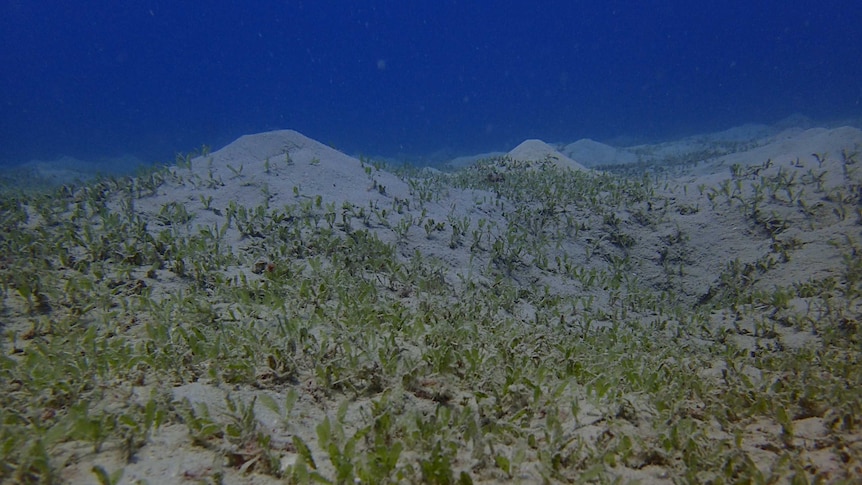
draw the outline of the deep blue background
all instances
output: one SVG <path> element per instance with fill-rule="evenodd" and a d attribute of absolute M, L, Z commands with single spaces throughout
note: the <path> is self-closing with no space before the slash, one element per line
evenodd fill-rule
<path fill-rule="evenodd" d="M 0 163 L 59 156 L 100 157 L 131 153 L 150 161 L 172 159 L 175 152 L 192 150 L 204 143 L 218 147 L 243 134 L 287 127 L 351 153 L 383 155 L 460 154 L 491 149 L 508 149 L 529 136 L 554 141 L 624 136 L 642 139 L 670 137 L 730 127 L 745 122 L 773 122 L 797 112 L 821 120 L 862 116 L 862 3 L 856 0 L 695 2 L 690 0 L 634 1 L 405 0 L 309 1 L 125 1 L 107 0 L 49 1 L 3 0 L 0 9 Z"/>

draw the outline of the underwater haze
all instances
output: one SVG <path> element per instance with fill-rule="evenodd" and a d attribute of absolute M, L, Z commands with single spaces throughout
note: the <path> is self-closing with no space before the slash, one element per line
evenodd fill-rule
<path fill-rule="evenodd" d="M 172 160 L 175 153 L 193 150 L 204 144 L 219 147 L 244 134 L 289 127 L 348 153 L 423 159 L 510 148 L 528 137 L 567 142 L 586 137 L 602 140 L 653 140 L 720 129 L 749 122 L 772 123 L 796 113 L 821 121 L 862 117 L 862 2 L 844 0 L 695 2 L 675 0 L 659 2 L 615 1 L 354 1 L 350 2 L 272 1 L 229 2 L 117 1 L 32 2 L 5 0 L 0 5 L 0 165 L 67 156 L 88 159 L 133 155 L 148 162 Z"/>

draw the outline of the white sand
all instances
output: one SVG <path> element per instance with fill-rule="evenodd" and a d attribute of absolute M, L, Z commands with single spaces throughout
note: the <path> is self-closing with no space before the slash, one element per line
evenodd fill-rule
<path fill-rule="evenodd" d="M 667 221 L 652 228 L 637 224 L 633 214 L 620 212 L 621 224 L 637 241 L 629 256 L 640 262 L 638 275 L 657 288 L 665 278 L 657 254 L 673 231 L 682 228 L 689 238 L 678 258 L 686 263 L 687 278 L 679 298 L 692 304 L 707 294 L 727 262 L 736 259 L 750 263 L 769 251 L 772 240 L 744 219 L 737 210 L 718 205 L 711 211 L 703 192 L 715 189 L 731 177 L 730 166 L 763 167 L 761 175 L 773 175 L 784 169 L 802 176 L 809 170 L 828 170 L 824 181 L 827 188 L 843 183 L 840 160 L 842 149 L 862 149 L 862 131 L 854 128 L 775 129 L 754 125 L 720 133 L 650 146 L 614 147 L 583 139 L 559 149 L 539 140 L 526 140 L 506 154 L 514 160 L 549 161 L 573 169 L 694 157 L 699 163 L 682 164 L 681 173 L 665 175 L 669 183 L 662 193 Z M 362 208 L 390 208 L 395 200 L 415 200 L 416 194 L 406 181 L 391 173 L 365 166 L 360 161 L 289 129 L 245 136 L 212 154 L 194 159 L 190 168 L 172 168 L 176 178 L 158 188 L 157 194 L 135 201 L 135 210 L 153 222 L 164 203 L 180 202 L 194 215 L 192 233 L 198 226 L 224 224 L 224 212 L 231 205 L 280 207 L 321 196 L 323 202 L 339 208 L 346 202 Z M 123 465 L 117 452 L 88 455 L 64 470 L 64 479 L 81 484 L 93 478 L 89 471 L 94 463 L 110 469 L 126 466 L 125 483 L 144 478 L 152 483 L 187 483 L 215 468 L 225 471 L 225 483 L 270 483 L 275 481 L 263 476 L 250 477 L 216 463 L 218 455 L 193 445 L 179 426 L 165 426 L 138 453 L 134 463 Z M 763 289 L 836 273 L 842 262 L 828 242 L 848 231 L 859 233 L 852 220 L 845 223 L 800 225 L 789 228 L 782 238 L 796 238 L 802 245 L 787 264 L 763 276 L 757 287 Z M 473 228 L 481 218 L 496 224 L 495 231 L 504 232 L 506 202 L 497 202 L 491 191 L 450 189 L 429 201 L 422 210 L 415 203 L 391 219 L 393 224 L 407 217 L 443 222 L 453 218 L 467 218 Z M 416 251 L 441 263 L 447 283 L 457 288 L 461 277 L 471 273 L 476 281 L 483 281 L 482 269 L 488 266 L 487 256 L 474 257 L 466 247 L 452 248 L 443 232 L 427 234 L 415 225 L 398 245 L 398 256 L 408 261 Z M 208 404 L 214 413 L 223 408 L 225 389 L 204 380 L 172 389 L 174 397 Z M 532 269 L 517 283 L 526 287 L 547 285 L 561 295 L 574 290 L 570 279 Z M 313 436 L 315 423 L 328 410 L 307 399 L 301 402 L 294 432 Z M 276 441 L 288 442 L 290 436 L 278 430 L 278 419 L 258 403 L 257 416 Z M 812 335 L 780 328 L 786 346 L 797 347 L 813 341 Z M 661 470 L 627 469 L 620 472 L 632 479 L 661 482 Z M 176 292 L 183 282 L 167 279 L 149 282 L 155 295 Z M 224 240 L 238 252 L 252 243 L 231 226 Z M 367 228 L 386 242 L 398 242 L 393 230 L 375 222 Z M 783 217 L 799 221 L 799 208 L 792 205 L 775 210 Z M 799 431 L 813 436 L 822 431 L 823 423 L 806 423 Z M 537 310 L 526 305 L 516 311 L 526 322 Z M 251 399 L 254 389 L 232 389 L 235 397 Z M 583 437 L 596 438 L 604 428 L 586 426 Z M 721 365 L 703 370 L 704 379 L 721 375 Z M 234 269 L 250 279 L 261 278 L 248 268 Z M 753 338 L 739 336 L 741 346 L 756 346 Z M 449 166 L 470 165 L 471 157 L 454 160 Z M 582 264 L 596 268 L 607 263 L 597 258 Z M 805 200 L 814 205 L 823 194 L 807 194 Z M 822 167 L 813 154 L 829 154 Z M 717 313 L 715 326 L 730 325 Z M 750 378 L 758 379 L 760 375 L 752 371 Z M 273 393 L 280 401 L 284 395 Z"/>
<path fill-rule="evenodd" d="M 530 139 L 523 142 L 507 153 L 514 160 L 539 162 L 548 161 L 558 166 L 575 170 L 584 170 L 584 166 L 558 151 L 553 147 L 543 141 L 535 139 Z"/>

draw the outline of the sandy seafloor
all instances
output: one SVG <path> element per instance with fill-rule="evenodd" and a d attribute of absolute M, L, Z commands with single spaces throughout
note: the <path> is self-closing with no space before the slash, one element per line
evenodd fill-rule
<path fill-rule="evenodd" d="M 228 146 L 153 173 L 94 179 L 92 165 L 39 161 L 1 175 L 9 193 L 28 183 L 53 193 L 52 202 L 23 195 L 25 220 L 2 216 L 2 299 L 4 427 L 4 481 L 46 478 L 33 456 L 41 442 L 58 483 L 97 483 L 94 466 L 123 473 L 119 483 L 281 483 L 287 480 L 507 483 L 638 481 L 644 483 L 820 480 L 850 483 L 862 476 L 862 451 L 859 323 L 862 232 L 862 132 L 854 127 L 747 126 L 658 144 L 616 147 L 585 139 L 567 144 L 528 140 L 510 151 L 459 158 L 439 167 L 407 171 L 356 159 L 290 130 L 243 136 Z M 33 359 L 50 358 L 64 362 L 84 358 L 80 376 L 61 369 L 55 379 L 78 387 L 46 383 Z M 119 416 L 144 416 L 149 402 L 162 411 L 163 421 L 141 433 Z M 125 345 L 130 364 L 95 364 L 111 345 Z M 41 279 L 41 293 L 22 291 L 24 273 Z M 377 256 L 352 252 L 371 237 Z M 105 425 L 102 439 L 84 429 L 95 421 Z M 192 343 L 195 331 L 200 341 L 221 341 L 209 350 Z M 32 253 L 23 254 L 22 234 L 32 236 Z M 389 464 L 380 460 L 392 449 L 402 449 Z M 280 324 L 295 329 L 286 336 L 271 330 Z M 203 430 L 190 416 L 209 416 Z M 182 247 L 170 238 L 197 241 Z M 327 438 L 320 427 L 340 429 Z"/>

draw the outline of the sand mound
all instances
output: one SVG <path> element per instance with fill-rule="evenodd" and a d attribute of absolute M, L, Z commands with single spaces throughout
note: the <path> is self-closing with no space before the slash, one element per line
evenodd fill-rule
<path fill-rule="evenodd" d="M 638 161 L 637 156 L 630 152 L 623 149 L 604 144 L 590 139 L 581 139 L 564 147 L 562 153 L 572 159 L 580 160 L 583 165 L 588 167 L 592 167 L 600 165 L 623 164 L 634 163 Z"/>
<path fill-rule="evenodd" d="M 187 171 L 181 168 L 175 172 L 191 183 L 192 191 L 188 185 L 163 186 L 156 196 L 146 200 L 146 205 L 155 209 L 166 203 L 177 201 L 185 201 L 189 210 L 202 210 L 199 222 L 214 224 L 220 218 L 216 212 L 201 209 L 210 206 L 221 209 L 231 203 L 250 206 L 262 205 L 279 207 L 319 195 L 339 208 L 346 200 L 361 207 L 379 203 L 391 204 L 392 197 L 406 197 L 410 191 L 407 185 L 395 175 L 380 170 L 292 130 L 283 130 L 244 136 L 216 152 L 192 159 Z"/>
<path fill-rule="evenodd" d="M 262 161 L 268 158 L 272 159 L 289 154 L 295 162 L 308 162 L 314 158 L 332 160 L 350 165 L 356 162 L 356 160 L 336 150 L 293 130 L 278 130 L 242 136 L 233 142 L 213 154 L 219 160 L 227 162 L 238 160 L 257 160 Z"/>
<path fill-rule="evenodd" d="M 541 161 L 550 160 L 555 164 L 562 167 L 566 167 L 578 170 L 585 170 L 584 166 L 559 152 L 555 148 L 540 140 L 536 139 L 530 139 L 523 142 L 512 150 L 508 152 L 508 156 L 515 160 L 526 161 Z"/>
<path fill-rule="evenodd" d="M 736 153 L 720 158 L 725 165 L 738 163 L 744 166 L 761 163 L 768 159 L 776 161 L 790 161 L 799 158 L 809 158 L 815 153 L 820 155 L 840 157 L 842 149 L 856 145 L 862 145 L 862 131 L 856 128 L 844 126 L 836 129 L 814 128 L 805 130 L 793 129 L 785 130 L 778 134 L 763 140 L 763 145 L 744 152 Z"/>

